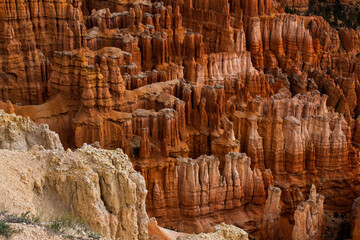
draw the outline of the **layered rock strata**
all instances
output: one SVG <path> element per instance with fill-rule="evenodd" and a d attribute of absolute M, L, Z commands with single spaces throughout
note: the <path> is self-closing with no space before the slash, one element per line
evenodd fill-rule
<path fill-rule="evenodd" d="M 210 225 L 224 221 L 243 227 L 254 237 L 277 238 L 279 222 L 285 219 L 292 227 L 294 213 L 313 183 L 326 198 L 324 208 L 348 214 L 355 198 L 360 195 L 359 172 L 360 121 L 356 119 L 359 112 L 359 44 L 357 33 L 348 29 L 334 29 L 322 17 L 285 14 L 273 1 L 264 0 L 252 1 L 135 1 L 40 1 L 31 3 L 5 1 L 0 8 L 0 65 L 0 107 L 6 111 L 29 117 L 38 124 L 47 123 L 50 129 L 56 131 L 65 147 L 79 148 L 85 143 L 99 142 L 101 147 L 109 149 L 122 148 L 130 157 L 135 169 L 143 175 L 149 193 L 146 198 L 148 215 L 158 217 L 159 225 L 188 232 L 210 231 Z M 4 122 L 2 130 L 6 139 L 0 141 L 5 148 L 29 149 L 38 141 L 47 148 L 59 148 L 58 139 L 46 140 L 48 130 L 41 125 L 28 132 L 20 131 L 27 139 L 19 141 L 11 124 Z M 302 220 L 296 227 L 297 236 L 319 238 L 312 230 L 321 228 Z M 112 236 L 118 235 L 117 227 L 108 230 L 98 227 Z M 80 153 L 64 154 L 69 157 L 83 159 L 82 153 L 79 149 Z M 91 174 L 100 176 L 98 167 L 91 166 Z M 290 237 L 291 231 L 287 229 L 283 237 Z M 303 6 L 304 2 L 294 2 L 293 6 Z M 110 213 L 119 216 L 118 211 L 111 208 Z M 304 233 L 301 223 L 309 225 Z M 45 134 L 33 134 L 39 129 Z M 85 156 L 85 165 L 91 165 Z M 276 187 L 268 191 L 270 184 Z"/>
<path fill-rule="evenodd" d="M 281 204 L 280 200 L 281 194 L 281 189 L 276 187 L 270 186 L 268 189 L 268 197 L 265 204 L 263 220 L 261 230 L 261 239 L 280 239 L 280 228 L 281 222 L 280 224 Z"/>
<path fill-rule="evenodd" d="M 87 35 L 86 28 L 83 22 L 83 14 L 81 10 L 81 1 L 72 1 L 69 3 L 66 1 L 51 1 L 47 2 L 41 1 L 37 1 L 32 4 L 28 4 L 24 1 L 18 1 L 14 2 L 5 0 L 0 3 L 1 7 L 0 15 L 2 36 L 0 38 L 1 43 L 0 52 L 1 60 L 0 64 L 1 68 L 0 86 L 1 90 L 1 98 L 5 100 L 10 100 L 15 103 L 28 104 L 39 104 L 46 101 L 46 83 L 48 79 L 50 64 L 48 58 L 51 58 L 53 51 L 60 50 L 70 51 L 76 48 L 87 46 Z"/>
<path fill-rule="evenodd" d="M 309 198 L 306 202 L 301 202 L 294 214 L 295 225 L 294 226 L 292 235 L 292 239 L 322 239 L 325 229 L 325 223 L 323 203 L 325 199 L 324 196 L 320 195 L 316 193 L 316 189 L 314 185 L 311 186 Z"/>

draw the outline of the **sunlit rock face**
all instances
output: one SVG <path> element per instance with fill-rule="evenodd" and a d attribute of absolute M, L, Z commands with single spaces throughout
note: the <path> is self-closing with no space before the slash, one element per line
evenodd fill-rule
<path fill-rule="evenodd" d="M 159 226 L 190 233 L 208 232 L 222 222 L 244 228 L 251 237 L 265 239 L 321 239 L 324 235 L 324 212 L 328 211 L 350 215 L 354 201 L 360 194 L 359 157 L 360 135 L 359 80 L 360 68 L 358 31 L 343 28 L 335 29 L 321 17 L 286 14 L 283 8 L 291 2 L 266 0 L 246 1 L 221 0 L 147 1 L 13 1 L 7 0 L 0 3 L 0 108 L 7 112 L 27 117 L 40 126 L 23 127 L 29 125 L 26 119 L 17 128 L 5 120 L 0 128 L 3 136 L 0 140 L 0 147 L 10 149 L 29 149 L 37 142 L 52 150 L 61 146 L 74 149 L 96 142 L 104 149 L 122 149 L 145 180 L 147 195 L 140 195 L 146 203 L 147 215 L 156 218 Z M 108 219 L 115 228 L 98 227 L 114 238 L 124 228 Z M 309 1 L 292 1 L 290 7 L 304 12 Z M 59 137 L 51 137 L 50 130 L 57 132 Z M 356 221 L 351 219 L 350 223 L 356 230 Z"/>
<path fill-rule="evenodd" d="M 42 217 L 46 220 L 56 220 L 65 214 L 74 218 L 79 218 L 93 230 L 108 238 L 115 239 L 148 239 L 148 218 L 145 207 L 146 191 L 144 178 L 134 170 L 129 158 L 123 153 L 121 149 L 111 150 L 98 149 L 86 144 L 76 151 L 64 150 L 57 134 L 49 130 L 47 125 L 37 126 L 28 119 L 12 114 L 7 114 L 0 110 L 0 120 L 7 128 L 2 130 L 0 158 L 3 167 L 0 169 L 2 185 L 0 187 L 0 192 L 3 197 L 1 207 L 13 214 L 25 213 L 36 216 L 39 212 L 43 212 Z"/>

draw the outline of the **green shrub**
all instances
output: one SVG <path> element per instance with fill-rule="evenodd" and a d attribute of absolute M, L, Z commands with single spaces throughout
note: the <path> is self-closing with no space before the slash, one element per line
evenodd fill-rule
<path fill-rule="evenodd" d="M 100 239 L 101 237 L 98 233 L 94 232 L 90 232 L 88 236 L 91 238 L 96 239 Z"/>
<path fill-rule="evenodd" d="M 57 233 L 60 233 L 62 228 L 63 223 L 59 221 L 54 221 L 53 223 L 52 221 L 48 227 L 50 229 Z"/>
<path fill-rule="evenodd" d="M 140 151 L 140 147 L 134 147 L 132 153 L 133 151 L 133 155 L 135 159 L 138 159 L 139 157 Z"/>
<path fill-rule="evenodd" d="M 310 0 L 308 7 L 307 15 L 315 15 L 322 16 L 325 20 L 329 22 L 332 27 L 344 27 L 356 29 L 360 26 L 360 12 L 359 3 L 351 4 L 347 4 L 349 5 L 344 4 L 339 0 L 332 2 L 317 0 Z"/>
<path fill-rule="evenodd" d="M 286 13 L 293 14 L 297 14 L 297 11 L 293 8 L 292 10 L 288 5 L 287 3 L 284 10 Z"/>
<path fill-rule="evenodd" d="M 43 215 L 43 213 L 41 213 L 37 215 L 32 218 L 32 222 L 35 224 L 39 224 L 41 221 L 41 219 Z"/>
<path fill-rule="evenodd" d="M 28 211 L 24 213 L 21 213 L 20 217 L 26 219 L 30 219 L 29 215 L 30 213 L 30 211 Z"/>
<path fill-rule="evenodd" d="M 0 235 L 2 235 L 8 238 L 9 239 L 14 231 L 13 230 L 10 225 L 8 225 L 5 221 L 1 220 L 3 221 L 0 221 Z"/>

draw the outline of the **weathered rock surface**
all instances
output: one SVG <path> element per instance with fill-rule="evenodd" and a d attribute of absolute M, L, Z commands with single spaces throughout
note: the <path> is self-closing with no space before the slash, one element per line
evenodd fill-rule
<path fill-rule="evenodd" d="M 270 186 L 268 189 L 268 198 L 267 198 L 264 210 L 264 215 L 261 230 L 261 239 L 280 239 L 280 224 L 281 204 L 280 200 L 281 194 L 281 189 L 276 187 Z"/>
<path fill-rule="evenodd" d="M 323 203 L 325 199 L 324 196 L 320 195 L 316 193 L 316 189 L 313 184 L 310 190 L 309 199 L 305 202 L 301 202 L 294 213 L 294 217 L 295 223 L 292 234 L 292 239 L 296 240 L 299 239 L 322 239 L 325 229 L 325 225 L 324 210 Z"/>
<path fill-rule="evenodd" d="M 37 124 L 48 124 L 50 129 L 58 133 L 64 147 L 79 148 L 85 143 L 99 142 L 100 146 L 107 149 L 121 148 L 130 158 L 134 167 L 145 178 L 147 212 L 151 217 L 155 216 L 160 226 L 188 232 L 212 231 L 210 227 L 223 221 L 243 228 L 256 238 L 291 237 L 294 223 L 294 213 L 313 183 L 326 198 L 324 209 L 349 214 L 354 199 L 360 195 L 360 121 L 356 119 L 360 112 L 360 82 L 359 38 L 357 32 L 345 28 L 335 29 L 321 17 L 286 14 L 275 1 L 265 0 L 243 1 L 174 0 L 154 1 L 63 1 L 17 1 L 3 0 L 0 4 L 0 97 L 0 108 L 8 112 L 28 117 Z M 20 136 L 14 135 L 14 127 L 6 121 L 0 128 L 3 133 L 0 143 L 4 148 L 27 150 L 38 144 L 58 152 L 66 157 L 77 159 L 85 165 L 91 180 L 77 174 L 83 169 L 64 161 L 66 174 L 53 165 L 49 165 L 56 175 L 48 177 L 47 187 L 51 183 L 69 189 L 75 188 L 72 179 L 86 180 L 100 191 L 80 185 L 82 190 L 109 195 L 109 200 L 93 199 L 92 205 L 104 202 L 105 208 L 97 208 L 85 217 L 110 236 L 122 234 L 120 229 L 137 229 L 139 236 L 144 233 L 130 221 L 132 227 L 122 226 L 118 219 L 122 213 L 117 202 L 124 201 L 114 196 L 120 180 L 108 179 L 106 162 L 111 158 L 105 150 L 97 150 L 87 147 L 64 153 L 58 140 L 43 125 L 22 129 L 30 123 L 21 119 Z M 318 239 L 319 223 L 302 220 L 297 215 L 296 235 Z M 81 210 L 69 206 L 68 192 L 58 190 L 68 207 L 75 212 Z M 291 1 L 291 7 L 303 9 L 309 1 Z M 139 183 L 139 200 L 142 205 L 145 198 L 143 185 Z M 113 187 L 107 191 L 99 179 L 103 179 Z M 110 171 L 119 175 L 122 169 L 116 166 Z M 92 152 L 96 159 L 89 160 L 86 151 Z M 61 180 L 53 178 L 59 174 L 65 174 Z M 306 234 L 300 224 L 307 224 Z M 282 7 L 290 1 L 281 1 Z M 123 155 L 118 152 L 115 159 Z"/>
<path fill-rule="evenodd" d="M 7 114 L 2 110 L 0 110 L 0 149 L 17 150 L 28 150 L 33 146 L 40 145 L 47 149 L 54 149 L 63 150 L 63 148 L 58 135 L 55 132 L 51 131 L 47 125 L 42 124 L 38 126 L 28 118 L 21 117 L 14 114 Z"/>
<path fill-rule="evenodd" d="M 5 100 L 10 100 L 15 103 L 28 104 L 38 104 L 43 103 L 46 99 L 46 84 L 48 78 L 50 63 L 47 58 L 51 58 L 53 51 L 60 50 L 70 51 L 76 48 L 82 47 L 86 47 L 86 37 L 87 35 L 86 28 L 83 22 L 83 15 L 81 9 L 82 1 L 35 1 L 30 4 L 25 1 L 17 1 L 5 0 L 0 2 L 0 20 L 2 24 L 0 28 L 2 33 L 1 37 L 0 54 L 1 58 L 0 65 L 2 70 L 0 80 L 1 98 Z"/>
<path fill-rule="evenodd" d="M 352 214 L 352 239 L 356 239 L 360 238 L 360 215 L 359 206 L 360 198 L 356 198 L 354 201 L 353 205 Z"/>
<path fill-rule="evenodd" d="M 150 220 L 149 218 L 149 223 L 148 228 L 150 240 L 171 240 L 175 239 L 180 236 L 186 236 L 190 234 L 178 232 L 163 228 L 158 226 L 157 222 L 155 218 L 151 218 Z"/>
<path fill-rule="evenodd" d="M 1 149 L 0 159 L 1 165 L 0 172 L 1 178 L 0 192 L 2 197 L 0 208 L 18 214 L 28 211 L 35 215 L 39 212 L 46 212 L 46 216 L 51 219 L 66 213 L 79 217 L 93 229 L 103 235 L 113 239 L 148 239 L 148 219 L 145 209 L 145 203 L 146 193 L 145 182 L 142 176 L 134 170 L 127 156 L 120 150 L 102 150 L 86 145 L 75 151 L 68 150 L 64 151 L 55 133 L 47 131 L 42 127 L 37 127 L 27 119 L 1 113 L 1 121 L 6 123 L 13 128 L 13 134 L 18 135 L 12 142 L 9 148 L 15 150 Z M 26 137 L 42 136 L 42 138 L 33 138 L 32 146 L 28 151 L 28 145 L 24 144 Z M 58 146 L 53 146 L 54 139 L 57 140 Z M 50 146 L 48 150 L 41 145 Z"/>
<path fill-rule="evenodd" d="M 214 227 L 215 231 L 213 233 L 209 233 L 205 234 L 204 233 L 196 234 L 189 235 L 185 237 L 179 237 L 175 239 L 177 240 L 198 240 L 203 239 L 210 240 L 214 239 L 225 240 L 247 240 L 248 238 L 248 234 L 244 231 L 243 230 L 231 225 L 227 225 L 223 223 Z"/>
<path fill-rule="evenodd" d="M 265 201 L 265 197 L 263 177 L 259 169 L 250 169 L 250 159 L 245 154 L 237 153 L 230 153 L 225 156 L 225 162 L 222 173 L 220 173 L 220 161 L 214 157 L 200 156 L 197 160 L 190 159 L 178 158 L 177 161 L 178 188 L 179 196 L 180 214 L 185 217 L 194 217 L 204 215 L 214 214 L 226 209 L 236 209 L 248 203 L 261 205 Z"/>

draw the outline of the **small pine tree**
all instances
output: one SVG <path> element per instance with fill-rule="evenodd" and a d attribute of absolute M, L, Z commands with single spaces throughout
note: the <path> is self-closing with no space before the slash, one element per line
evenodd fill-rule
<path fill-rule="evenodd" d="M 289 13 L 290 11 L 290 9 L 287 3 L 284 10 L 286 12 L 284 13 Z"/>

